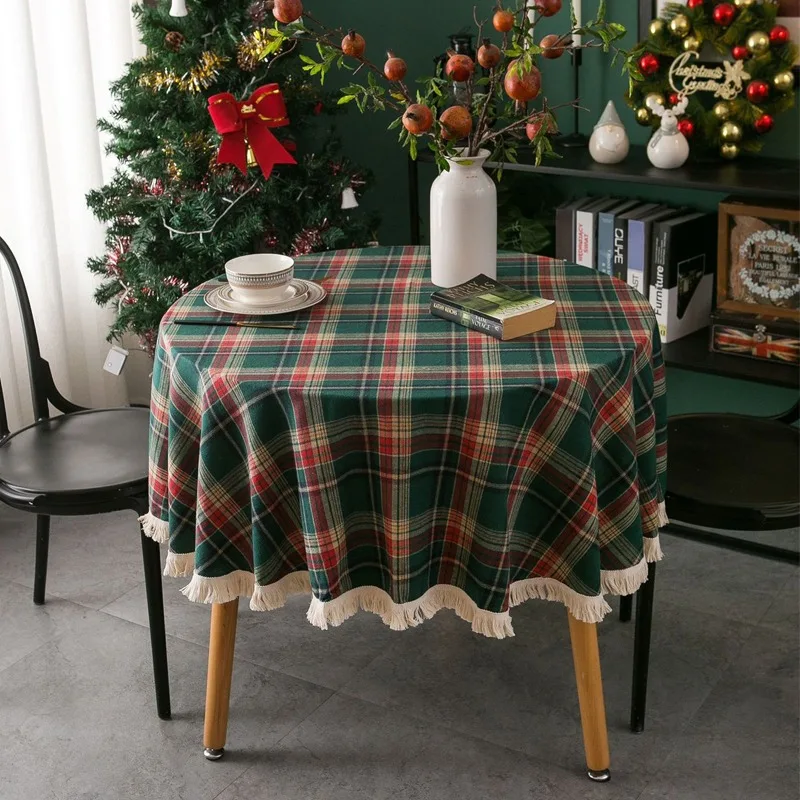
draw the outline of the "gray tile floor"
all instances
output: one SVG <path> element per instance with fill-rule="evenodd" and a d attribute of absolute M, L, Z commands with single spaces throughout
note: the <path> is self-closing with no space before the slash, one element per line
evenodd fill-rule
<path fill-rule="evenodd" d="M 496 642 L 477 637 L 448 611 L 411 632 L 393 633 L 371 615 L 361 614 L 340 628 L 323 633 L 305 622 L 306 599 L 294 598 L 286 609 L 268 614 L 240 613 L 227 755 L 221 763 L 207 763 L 200 753 L 209 608 L 188 603 L 178 591 L 181 580 L 165 580 L 174 719 L 164 723 L 155 716 L 138 536 L 133 514 L 54 520 L 47 606 L 32 606 L 33 518 L 0 508 L 0 800 L 173 800 L 435 800 L 574 799 L 623 800 L 798 800 L 798 577 L 796 568 L 664 537 L 668 558 L 660 565 L 647 730 L 638 737 L 627 732 L 632 628 L 609 618 L 601 627 L 601 650 L 612 753 L 612 783 L 592 786 L 583 776 L 583 757 L 565 613 L 557 604 L 534 601 L 512 612 L 517 638 Z"/>

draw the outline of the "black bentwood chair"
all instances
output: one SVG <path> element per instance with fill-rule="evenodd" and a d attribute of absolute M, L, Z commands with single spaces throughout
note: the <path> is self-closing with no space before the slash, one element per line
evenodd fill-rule
<path fill-rule="evenodd" d="M 9 268 L 19 304 L 26 343 L 35 423 L 14 433 L 10 433 L 2 389 L 0 384 L 0 500 L 13 508 L 37 514 L 37 529 L 33 599 L 35 604 L 44 604 L 51 516 L 86 515 L 129 509 L 140 515 L 147 513 L 148 443 L 149 413 L 147 409 L 130 407 L 95 410 L 84 409 L 66 400 L 55 386 L 49 364 L 41 355 L 30 303 L 19 266 L 7 243 L 0 237 L 0 251 Z M 158 716 L 163 719 L 171 718 L 159 546 L 141 531 L 141 538 Z M 50 405 L 63 414 L 50 417 Z"/>
<path fill-rule="evenodd" d="M 671 522 L 662 532 L 688 539 L 765 558 L 798 564 L 800 557 L 796 549 L 779 547 L 698 528 L 751 532 L 789 530 L 800 524 L 800 430 L 793 425 L 800 419 L 800 403 L 774 418 L 733 414 L 709 413 L 673 416 L 668 419 L 668 464 L 666 509 Z M 655 577 L 655 563 L 650 563 L 648 580 L 637 592 L 632 701 L 630 727 L 633 732 L 644 730 Z M 631 620 L 632 596 L 621 597 L 620 620 Z"/>

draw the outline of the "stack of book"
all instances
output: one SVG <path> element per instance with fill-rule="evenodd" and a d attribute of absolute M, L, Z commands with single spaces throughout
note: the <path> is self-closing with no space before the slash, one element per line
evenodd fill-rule
<path fill-rule="evenodd" d="M 653 203 L 609 197 L 586 197 L 563 204 L 556 210 L 556 257 L 599 271 L 627 283 L 647 298 L 656 312 L 662 341 L 673 341 L 707 325 L 712 303 L 716 241 L 716 222 L 714 215 Z"/>

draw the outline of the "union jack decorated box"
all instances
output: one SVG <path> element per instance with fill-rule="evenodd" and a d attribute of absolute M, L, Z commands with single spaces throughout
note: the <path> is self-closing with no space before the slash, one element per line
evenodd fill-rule
<path fill-rule="evenodd" d="M 800 362 L 800 323 L 792 320 L 767 316 L 735 315 L 718 312 L 714 312 L 711 317 L 710 336 L 710 349 L 714 352 L 763 360 L 797 367 Z"/>

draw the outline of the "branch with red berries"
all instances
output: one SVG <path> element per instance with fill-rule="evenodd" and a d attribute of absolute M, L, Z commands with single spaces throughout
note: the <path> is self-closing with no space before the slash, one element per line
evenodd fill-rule
<path fill-rule="evenodd" d="M 419 87 L 413 94 L 406 83 L 407 63 L 389 50 L 386 62 L 380 67 L 368 58 L 365 38 L 353 29 L 328 26 L 305 8 L 301 0 L 275 0 L 273 14 L 279 24 L 269 31 L 270 47 L 276 52 L 288 41 L 309 41 L 315 45 L 316 55 L 301 53 L 305 71 L 323 81 L 333 68 L 353 71 L 353 80 L 343 88 L 339 104 L 355 103 L 361 112 L 390 110 L 399 114 L 389 127 L 399 129 L 399 140 L 416 159 L 421 141 L 429 147 L 441 167 L 447 169 L 447 158 L 460 154 L 473 156 L 485 148 L 507 160 L 516 160 L 517 146 L 527 138 L 537 161 L 553 151 L 549 137 L 556 131 L 554 109 L 541 94 L 542 82 L 539 59 L 556 59 L 575 47 L 574 36 L 582 48 L 599 47 L 621 53 L 613 44 L 625 34 L 623 25 L 606 20 L 605 0 L 600 1 L 596 19 L 578 27 L 574 16 L 563 34 L 551 34 L 537 41 L 536 26 L 541 17 L 552 17 L 562 10 L 562 0 L 510 0 L 509 8 L 496 3 L 490 20 L 480 20 L 476 6 L 473 17 L 480 44 L 475 61 L 467 55 L 451 52 L 442 72 L 416 80 Z M 483 34 L 490 26 L 502 37 L 498 43 Z M 577 105 L 577 99 L 565 105 Z"/>

